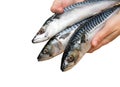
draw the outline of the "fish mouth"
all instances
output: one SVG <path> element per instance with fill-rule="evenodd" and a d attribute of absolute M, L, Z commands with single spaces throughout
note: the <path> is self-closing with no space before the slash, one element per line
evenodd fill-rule
<path fill-rule="evenodd" d="M 44 35 L 46 34 L 39 34 L 35 35 L 36 36 L 32 39 L 32 43 L 38 43 L 43 42 L 49 39 L 49 37 L 47 36 Z"/>
<path fill-rule="evenodd" d="M 51 59 L 52 58 L 48 55 L 45 55 L 40 53 L 37 58 L 38 61 L 43 61 Z"/>
<path fill-rule="evenodd" d="M 52 54 L 45 55 L 43 54 L 39 54 L 37 58 L 38 61 L 44 61 L 49 60 L 53 58 L 63 52 L 61 52 L 61 51 L 57 53 L 55 52 Z M 52 50 L 51 49 L 51 51 L 52 51 Z"/>
<path fill-rule="evenodd" d="M 68 70 L 72 69 L 72 68 L 75 64 L 74 63 L 68 64 L 66 64 L 65 62 L 61 64 L 61 68 L 62 72 L 68 71 Z"/>
<path fill-rule="evenodd" d="M 62 73 L 63 72 L 67 71 L 71 69 L 72 69 L 73 65 L 69 66 L 61 66 Z"/>
<path fill-rule="evenodd" d="M 39 61 L 45 61 L 50 59 L 52 59 L 47 57 L 45 58 L 46 57 L 43 58 L 40 56 L 38 56 L 37 59 Z"/>

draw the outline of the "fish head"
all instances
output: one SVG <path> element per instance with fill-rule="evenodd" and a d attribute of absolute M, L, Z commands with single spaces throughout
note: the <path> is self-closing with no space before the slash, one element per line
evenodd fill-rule
<path fill-rule="evenodd" d="M 35 36 L 32 41 L 33 43 L 37 43 L 45 41 L 52 37 L 52 33 L 53 35 L 55 28 L 56 30 L 56 24 L 55 20 L 57 20 L 57 14 L 54 15 L 47 19 L 43 25 L 40 29 Z"/>
<path fill-rule="evenodd" d="M 51 38 L 45 46 L 41 52 L 38 57 L 38 61 L 42 61 L 50 59 L 59 54 L 63 52 L 63 46 L 55 39 Z"/>
<path fill-rule="evenodd" d="M 61 65 L 61 69 L 62 71 L 66 71 L 70 69 L 75 65 L 76 65 L 76 64 L 78 61 L 80 54 L 79 50 L 76 48 L 72 50 L 70 50 L 67 54 L 63 54 L 62 62 Z"/>
<path fill-rule="evenodd" d="M 46 30 L 47 28 L 43 26 L 43 27 L 40 28 L 40 29 L 32 40 L 32 43 L 37 43 L 45 41 L 49 39 L 48 35 L 48 31 L 47 33 Z"/>
<path fill-rule="evenodd" d="M 42 61 L 50 59 L 52 56 L 52 51 L 51 51 L 53 47 L 52 45 L 46 45 L 42 50 L 39 55 L 37 59 L 39 60 L 37 61 Z"/>

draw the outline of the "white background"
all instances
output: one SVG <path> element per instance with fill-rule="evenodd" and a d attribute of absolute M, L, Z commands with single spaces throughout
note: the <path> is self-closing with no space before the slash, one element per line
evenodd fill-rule
<path fill-rule="evenodd" d="M 43 62 L 39 62 L 37 61 L 37 57 L 42 48 L 45 44 L 47 42 L 36 44 L 32 44 L 31 41 L 33 37 L 42 25 L 46 19 L 52 15 L 50 11 L 50 7 L 52 4 L 53 0 L 1 0 L 0 3 L 0 87 L 59 87 L 111 87 L 120 87 L 120 37 L 119 37 L 112 42 L 93 53 L 91 54 L 86 54 L 80 62 L 72 69 L 67 72 L 61 72 L 60 67 L 61 59 L 62 55 L 60 55 L 48 61 Z"/>

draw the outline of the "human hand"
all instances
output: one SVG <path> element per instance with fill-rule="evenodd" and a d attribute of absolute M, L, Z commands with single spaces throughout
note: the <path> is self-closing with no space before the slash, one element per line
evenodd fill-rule
<path fill-rule="evenodd" d="M 51 11 L 54 13 L 63 13 L 65 7 L 66 7 L 72 4 L 83 1 L 85 0 L 55 0 L 53 3 L 52 8 L 51 6 Z"/>
<path fill-rule="evenodd" d="M 107 21 L 103 29 L 96 34 L 91 43 L 92 43 L 92 46 L 91 49 L 87 52 L 91 53 L 96 50 L 105 45 L 112 41 L 117 37 L 120 35 L 120 12 Z"/>

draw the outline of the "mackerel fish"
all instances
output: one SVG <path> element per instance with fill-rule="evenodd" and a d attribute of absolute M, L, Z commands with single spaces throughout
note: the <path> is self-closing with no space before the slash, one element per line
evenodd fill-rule
<path fill-rule="evenodd" d="M 42 61 L 50 59 L 62 53 L 64 50 L 68 42 L 68 41 L 76 29 L 81 26 L 92 18 L 93 17 L 88 17 L 90 18 L 87 18 L 81 21 L 74 24 L 75 25 L 70 26 L 63 30 L 58 33 L 51 38 L 44 47 L 40 53 L 37 59 L 39 60 L 37 61 Z"/>
<path fill-rule="evenodd" d="M 114 16 L 116 14 L 120 11 L 120 5 L 116 5 L 118 6 L 115 6 L 104 11 L 98 14 L 91 19 L 87 22 L 81 27 L 81 26 L 77 29 L 76 30 L 72 36 L 71 37 L 67 45 L 63 54 L 62 60 L 61 63 L 61 69 L 62 71 L 66 71 L 74 67 L 85 54 L 86 53 L 88 52 L 91 47 L 91 41 L 94 36 L 95 36 L 95 34 L 103 28 L 107 20 Z"/>
<path fill-rule="evenodd" d="M 49 18 L 48 18 L 40 29 L 32 40 L 33 43 L 37 43 L 45 41 L 49 39 L 56 34 L 67 27 L 68 26 L 70 26 L 86 18 L 96 14 L 100 12 L 105 9 L 110 8 L 112 6 L 113 6 L 119 2 L 120 0 L 84 0 L 86 1 L 76 3 L 76 4 L 69 6 L 68 7 L 64 9 L 64 13 L 60 14 L 55 14 L 53 15 Z"/>

